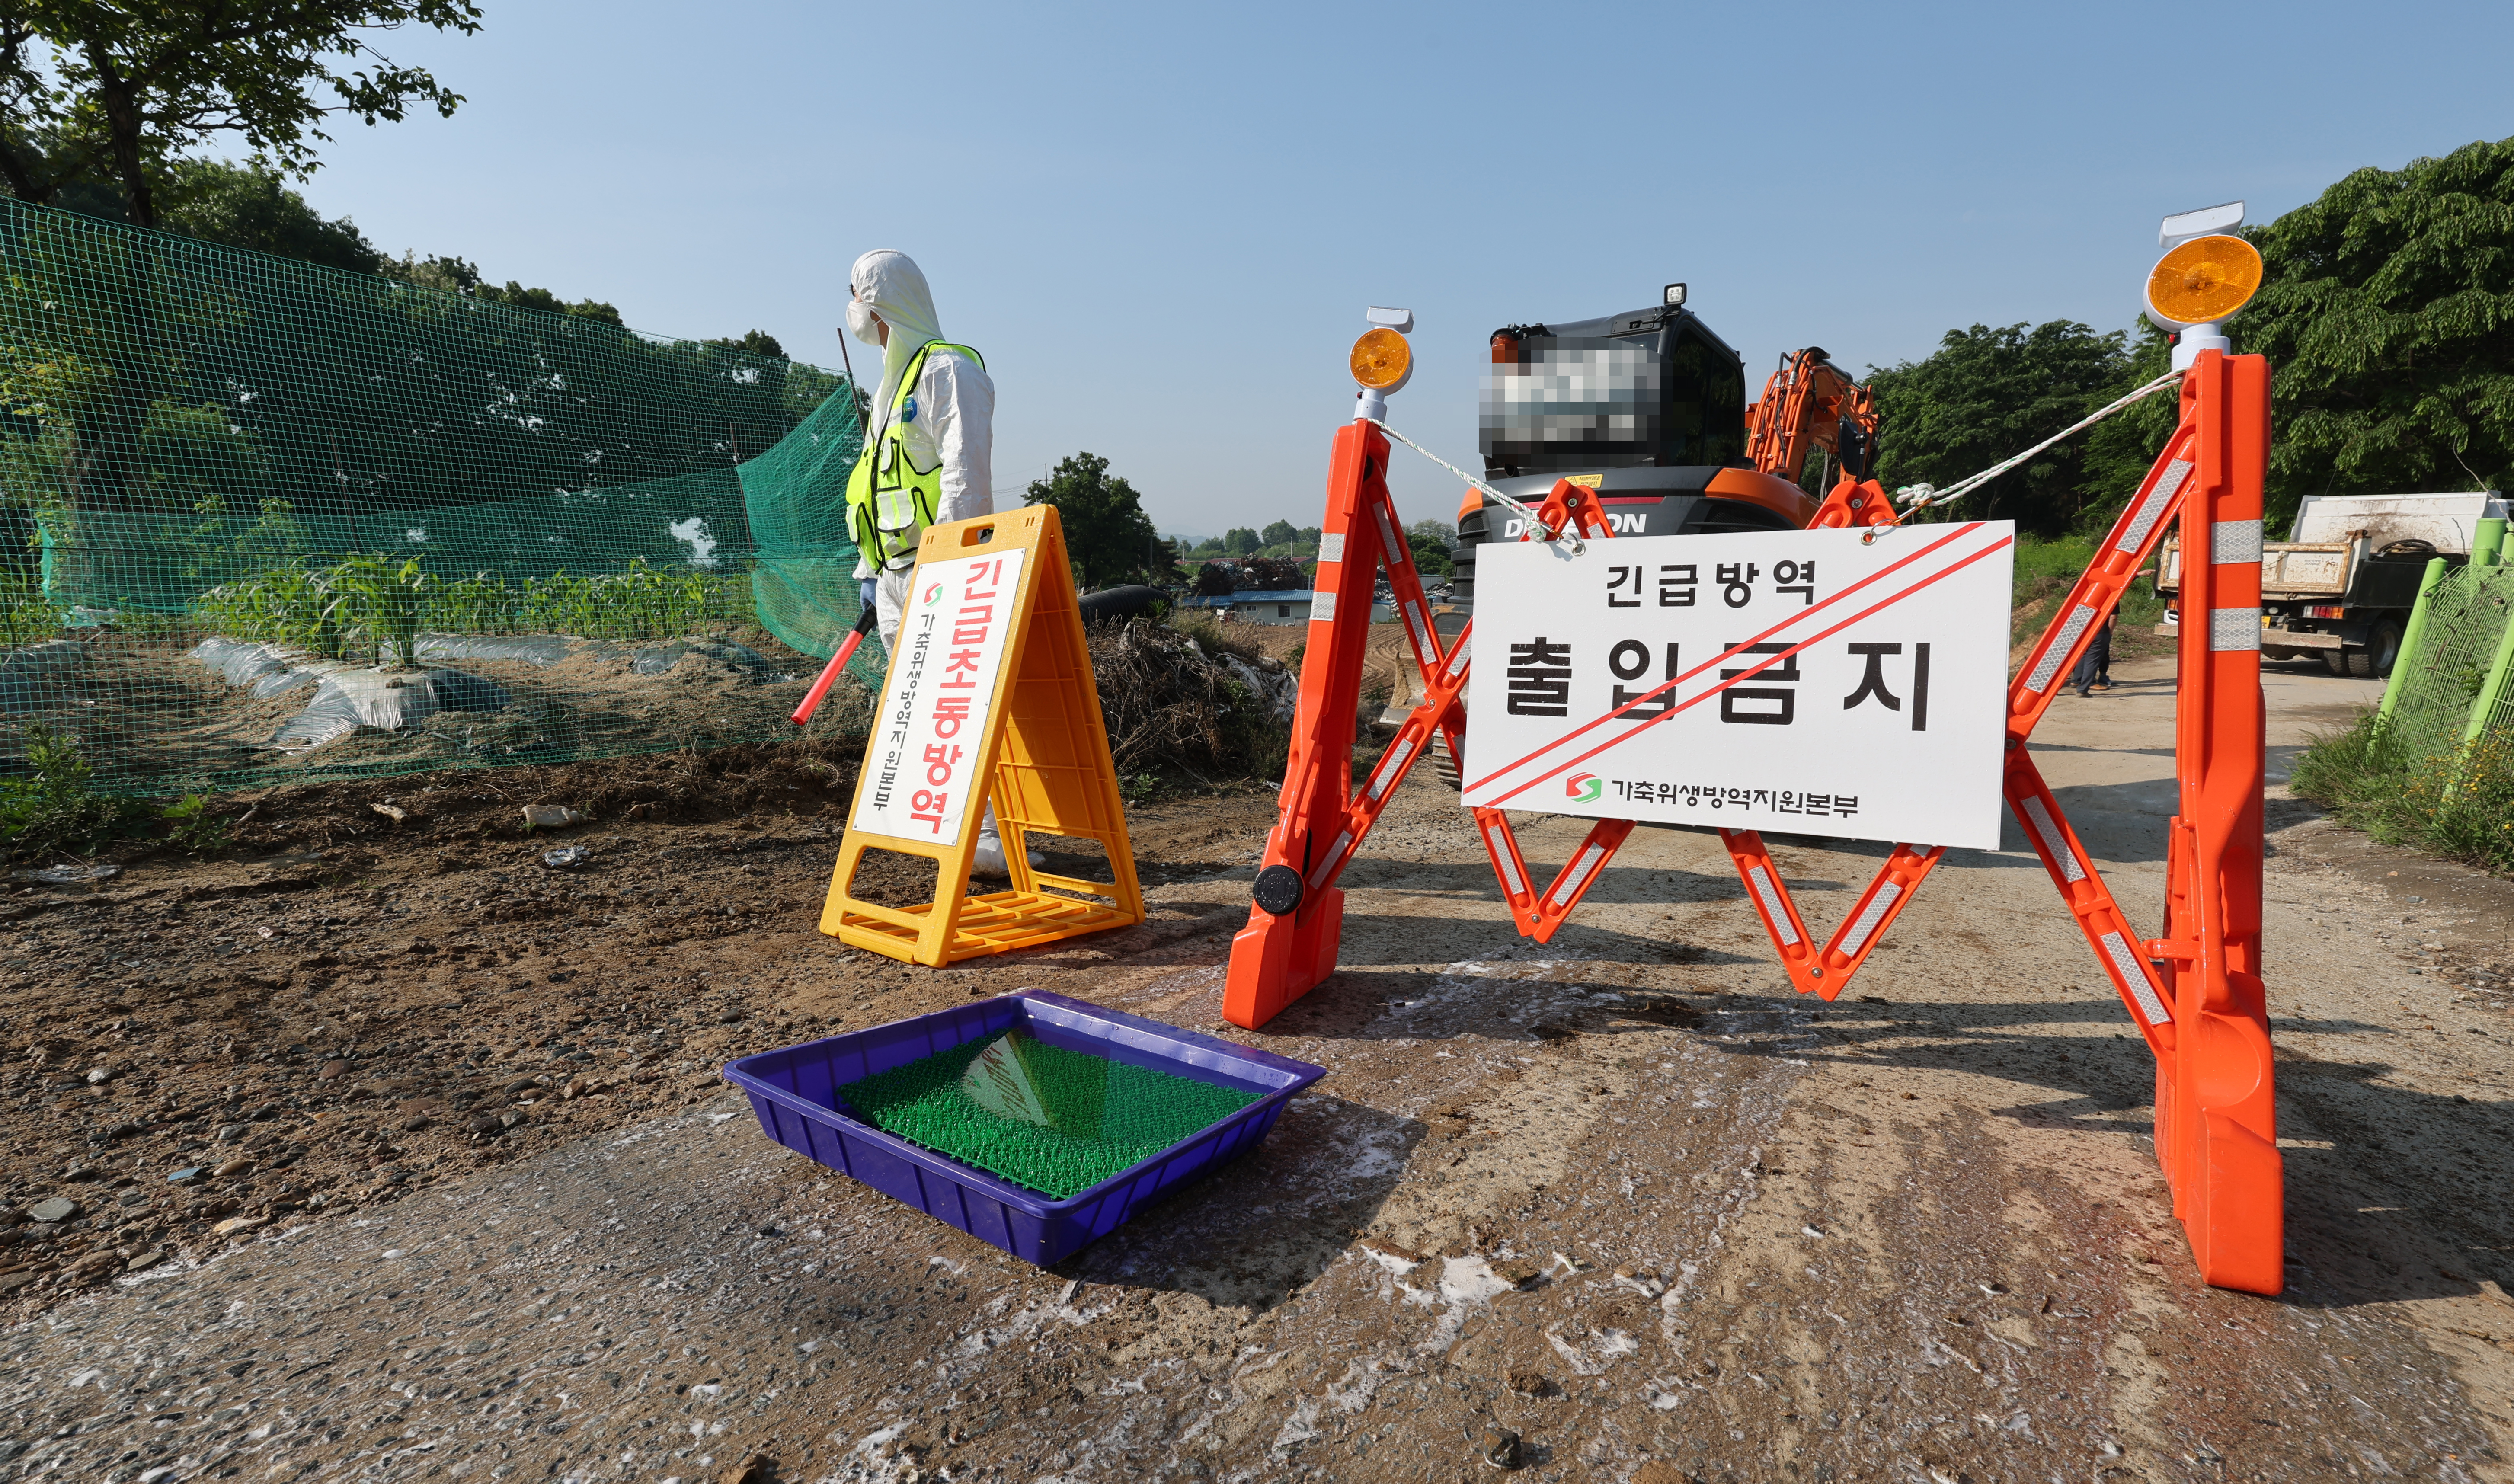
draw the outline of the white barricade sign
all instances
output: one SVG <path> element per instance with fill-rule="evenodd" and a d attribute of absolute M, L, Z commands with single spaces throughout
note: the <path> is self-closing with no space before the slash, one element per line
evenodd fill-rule
<path fill-rule="evenodd" d="M 1850 530 L 1630 538 L 1593 541 L 1576 557 L 1550 543 L 1496 543 L 1479 548 L 1463 802 L 1469 806 L 1997 850 L 2014 541 L 2012 522 L 1975 522 L 1890 529 L 1870 541 Z"/>
<path fill-rule="evenodd" d="M 923 563 L 916 568 L 865 765 L 873 774 L 860 790 L 851 827 L 859 831 L 947 846 L 958 844 L 971 794 L 987 787 L 979 753 L 996 697 L 1025 550 L 1010 547 L 1000 553 Z"/>

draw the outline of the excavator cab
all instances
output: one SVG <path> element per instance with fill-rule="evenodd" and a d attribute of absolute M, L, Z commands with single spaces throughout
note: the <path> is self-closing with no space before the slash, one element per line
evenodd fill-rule
<path fill-rule="evenodd" d="M 1683 305 L 1681 286 L 1672 286 L 1663 305 L 1572 323 L 1507 326 L 1494 332 L 1480 402 L 1480 443 L 1489 483 L 1532 507 L 1563 477 L 1595 489 L 1618 536 L 1719 533 L 1804 528 L 1819 505 L 1792 481 L 1759 470 L 1751 444 L 1765 435 L 1764 419 L 1751 423 L 1741 356 Z M 1476 548 L 1480 542 L 1520 540 L 1521 519 L 1479 492 L 1470 491 L 1458 516 L 1461 548 L 1442 627 L 1455 629 L 1473 601 Z M 1798 353 L 1830 371 L 1819 351 Z M 1768 386 L 1764 403 L 1779 409 Z"/>

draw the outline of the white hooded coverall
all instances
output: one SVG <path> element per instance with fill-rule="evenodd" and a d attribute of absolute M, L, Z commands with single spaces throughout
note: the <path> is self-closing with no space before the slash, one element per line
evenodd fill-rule
<path fill-rule="evenodd" d="M 907 454 L 918 468 L 941 463 L 935 521 L 945 523 L 992 514 L 992 421 L 995 389 L 985 370 L 956 351 L 938 348 L 926 356 L 912 393 L 917 415 L 903 424 Z M 874 250 L 860 257 L 852 266 L 848 328 L 862 341 L 883 345 L 883 376 L 871 406 L 879 414 L 894 404 L 902 376 L 921 346 L 944 339 L 926 279 L 912 260 L 894 250 Z M 860 554 L 855 577 L 872 582 L 880 636 L 887 652 L 896 646 L 914 558 L 876 573 L 871 554 Z M 994 810 L 990 803 L 982 817 L 976 848 L 978 873 L 1000 877 L 1006 870 Z M 874 314 L 889 328 L 886 343 L 872 322 Z"/>
<path fill-rule="evenodd" d="M 912 393 L 917 415 L 904 424 L 908 456 L 920 468 L 942 463 L 936 522 L 947 523 L 993 513 L 991 455 L 994 386 L 984 370 L 955 351 L 938 349 L 927 356 Z M 902 376 L 921 345 L 944 339 L 925 277 L 910 258 L 893 250 L 875 250 L 859 257 L 850 273 L 855 299 L 849 309 L 850 328 L 861 341 L 880 342 L 866 313 L 876 314 L 890 331 L 883 352 L 883 376 L 872 405 L 878 413 L 894 404 Z M 855 576 L 879 579 L 876 596 L 879 629 L 886 649 L 896 643 L 913 558 L 877 575 L 869 555 L 860 557 Z"/>

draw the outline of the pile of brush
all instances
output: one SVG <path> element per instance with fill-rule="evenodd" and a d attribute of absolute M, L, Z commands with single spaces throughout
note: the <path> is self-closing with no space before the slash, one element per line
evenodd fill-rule
<path fill-rule="evenodd" d="M 1179 627 L 1147 617 L 1091 624 L 1088 641 L 1115 765 L 1121 776 L 1177 772 L 1208 784 L 1227 779 L 1279 777 L 1298 680 L 1281 662 L 1226 640 L 1210 622 Z"/>

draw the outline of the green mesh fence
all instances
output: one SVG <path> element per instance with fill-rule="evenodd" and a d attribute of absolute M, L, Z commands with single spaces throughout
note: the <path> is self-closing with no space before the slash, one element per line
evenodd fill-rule
<path fill-rule="evenodd" d="M 840 498 L 860 439 L 838 377 L 811 366 L 313 265 L 0 199 L 0 718 L 12 738 L 33 721 L 75 736 L 106 789 L 157 794 L 339 776 L 556 760 L 771 738 L 858 611 Z M 855 673 L 877 684 L 873 655 Z M 849 715 L 843 686 L 830 719 Z"/>
<path fill-rule="evenodd" d="M 2464 565 L 2448 571 L 2430 599 L 2425 633 L 2416 654 L 2403 654 L 2393 685 L 2394 702 L 2385 736 L 2405 758 L 2442 755 L 2460 743 L 2514 607 L 2514 567 L 2476 568 Z M 2514 726 L 2514 707 L 2500 695 L 2486 721 L 2483 735 L 2507 735 Z"/>
<path fill-rule="evenodd" d="M 862 431 L 844 397 L 828 397 L 790 435 L 738 469 L 757 553 L 751 582 L 758 622 L 788 645 L 826 657 L 860 618 L 859 584 L 854 573 L 859 550 L 849 537 L 844 506 L 845 486 L 862 445 Z"/>

